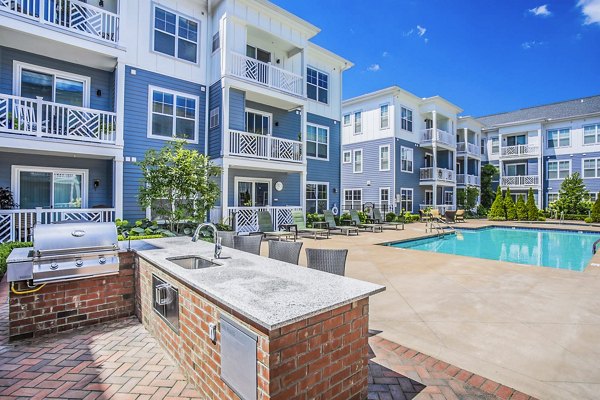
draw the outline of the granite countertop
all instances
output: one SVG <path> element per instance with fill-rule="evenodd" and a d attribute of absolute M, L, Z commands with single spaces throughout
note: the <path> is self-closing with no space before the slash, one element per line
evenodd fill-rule
<path fill-rule="evenodd" d="M 221 256 L 230 258 L 213 259 L 214 245 L 203 241 L 193 242 L 185 237 L 132 241 L 131 247 L 139 256 L 155 266 L 232 309 L 269 331 L 367 297 L 385 290 L 384 286 L 314 270 L 251 254 L 224 247 Z M 200 256 L 222 265 L 220 266 L 193 270 L 185 269 L 166 259 L 189 255 Z"/>

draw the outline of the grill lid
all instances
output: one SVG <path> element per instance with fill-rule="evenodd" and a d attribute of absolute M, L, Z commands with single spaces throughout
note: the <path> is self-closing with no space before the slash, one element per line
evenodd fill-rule
<path fill-rule="evenodd" d="M 37 256 L 87 252 L 118 249 L 117 229 L 115 224 L 111 222 L 98 223 L 96 222 L 75 222 L 64 224 L 36 224 L 33 230 L 33 243 L 34 251 Z"/>

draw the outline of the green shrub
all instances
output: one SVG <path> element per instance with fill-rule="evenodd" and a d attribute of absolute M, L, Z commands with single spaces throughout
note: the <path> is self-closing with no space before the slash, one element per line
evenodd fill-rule
<path fill-rule="evenodd" d="M 586 217 L 584 220 L 584 222 L 589 223 L 587 224 L 594 222 L 592 217 Z"/>
<path fill-rule="evenodd" d="M 524 221 L 528 219 L 528 213 L 526 204 L 523 195 L 521 195 L 523 194 L 519 195 L 517 200 L 516 207 L 517 219 L 520 221 Z"/>
<path fill-rule="evenodd" d="M 510 193 L 510 188 L 507 188 L 507 189 L 504 200 L 504 207 L 506 211 L 506 219 L 509 220 L 516 220 L 517 218 L 517 211 L 516 206 L 514 202 Z"/>
<path fill-rule="evenodd" d="M 583 221 L 587 218 L 590 217 L 586 214 L 564 214 L 563 218 L 565 219 L 563 220 L 572 220 Z"/>
<path fill-rule="evenodd" d="M 594 204 L 591 211 L 591 216 L 592 222 L 600 222 L 600 192 L 599 195 L 598 194 L 597 199 Z"/>
<path fill-rule="evenodd" d="M 500 186 L 498 186 L 495 199 L 492 205 L 488 214 L 488 219 L 494 221 L 501 221 L 506 220 L 506 213 L 504 205 L 504 201 L 502 193 Z"/>
<path fill-rule="evenodd" d="M 543 216 L 539 216 L 538 219 L 538 221 L 546 221 L 546 218 Z"/>
<path fill-rule="evenodd" d="M 539 211 L 536 205 L 532 188 L 530 188 L 528 193 L 527 202 L 528 220 L 531 221 L 537 221 L 539 216 Z"/>
<path fill-rule="evenodd" d="M 314 222 L 324 221 L 324 217 L 323 216 L 316 213 L 307 213 L 306 215 L 306 219 L 307 227 L 312 227 Z"/>
<path fill-rule="evenodd" d="M 130 236 L 131 240 L 135 240 L 152 239 L 161 238 L 166 237 L 161 234 L 156 234 L 152 235 L 144 235 L 134 236 Z M 118 240 L 121 241 L 125 241 L 130 239 L 128 238 L 126 238 L 122 235 L 118 235 Z"/>
<path fill-rule="evenodd" d="M 476 212 L 478 217 L 485 217 L 488 215 L 489 211 L 486 207 L 481 204 L 477 207 L 477 212 Z"/>
<path fill-rule="evenodd" d="M 16 248 L 31 247 L 33 243 L 29 242 L 9 242 L 0 244 L 0 279 L 6 273 L 7 267 L 6 260 L 10 254 L 12 250 Z"/>
<path fill-rule="evenodd" d="M 395 221 L 397 217 L 395 213 L 391 212 L 390 212 L 385 215 L 386 222 L 391 222 Z"/>

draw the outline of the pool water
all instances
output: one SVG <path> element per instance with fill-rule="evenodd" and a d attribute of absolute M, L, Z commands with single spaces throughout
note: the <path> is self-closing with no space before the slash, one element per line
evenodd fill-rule
<path fill-rule="evenodd" d="M 411 249 L 481 258 L 494 260 L 579 271 L 583 271 L 591 259 L 593 243 L 600 238 L 600 234 L 568 231 L 493 227 L 484 229 L 472 230 L 462 229 L 451 235 L 393 243 L 389 246 Z"/>

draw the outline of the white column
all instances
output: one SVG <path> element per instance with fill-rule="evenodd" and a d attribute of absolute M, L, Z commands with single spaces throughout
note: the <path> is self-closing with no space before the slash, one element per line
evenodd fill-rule
<path fill-rule="evenodd" d="M 125 76 L 126 78 L 125 63 L 119 62 L 116 69 L 115 86 L 115 98 L 114 100 L 116 116 L 116 145 L 122 147 L 124 144 L 124 110 L 125 88 Z"/>
<path fill-rule="evenodd" d="M 432 172 L 433 182 L 432 187 L 433 191 L 432 196 L 433 196 L 432 201 L 434 207 L 438 206 L 437 197 L 437 114 L 435 110 L 432 113 Z"/>
<path fill-rule="evenodd" d="M 538 178 L 539 182 L 538 191 L 538 209 L 542 209 L 543 205 L 544 191 L 543 182 L 544 172 L 543 155 L 543 151 L 544 145 L 542 135 L 542 130 L 538 129 L 539 148 L 538 165 Z"/>
<path fill-rule="evenodd" d="M 222 218 L 224 221 L 228 218 L 229 214 L 228 208 L 229 204 L 228 205 L 229 177 L 229 167 L 228 163 L 224 162 L 222 167 L 221 180 L 221 206 Z M 229 224 L 233 225 L 233 221 L 229 221 Z"/>
<path fill-rule="evenodd" d="M 302 161 L 305 166 L 307 164 L 306 151 L 307 126 L 307 112 L 306 107 L 304 104 L 301 108 L 301 131 L 302 153 Z"/>
<path fill-rule="evenodd" d="M 114 159 L 113 174 L 113 190 L 115 213 L 115 217 L 119 219 L 123 218 L 123 158 L 122 156 L 119 156 Z"/>
<path fill-rule="evenodd" d="M 306 214 L 306 188 L 307 178 L 306 171 L 302 171 L 301 173 L 300 171 L 300 200 L 301 204 L 300 205 L 302 208 L 304 214 Z"/>
<path fill-rule="evenodd" d="M 230 121 L 229 112 L 229 93 L 230 89 L 224 78 L 222 81 L 222 122 L 221 155 L 224 156 L 229 156 L 230 143 L 229 122 Z"/>

